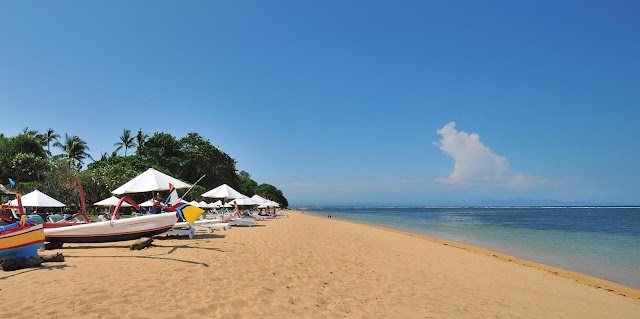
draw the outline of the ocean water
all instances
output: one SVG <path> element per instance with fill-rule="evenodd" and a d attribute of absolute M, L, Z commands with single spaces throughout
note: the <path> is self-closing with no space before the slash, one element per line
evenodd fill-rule
<path fill-rule="evenodd" d="M 449 207 L 445 208 L 389 207 L 374 208 L 360 207 L 318 207 L 300 209 L 309 213 L 324 216 L 332 212 L 333 218 L 383 226 L 420 234 L 452 240 L 485 248 L 533 261 L 602 278 L 640 289 L 640 207 Z"/>

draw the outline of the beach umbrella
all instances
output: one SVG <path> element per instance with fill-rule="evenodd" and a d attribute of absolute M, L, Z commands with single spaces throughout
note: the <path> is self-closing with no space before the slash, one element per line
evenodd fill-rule
<path fill-rule="evenodd" d="M 150 167 L 148 170 L 142 173 L 123 185 L 112 191 L 113 194 L 138 193 L 143 192 L 147 192 L 169 190 L 169 184 L 172 184 L 176 189 L 189 188 L 191 185 L 184 182 L 173 177 L 158 171 Z"/>
<path fill-rule="evenodd" d="M 208 207 L 213 208 L 218 208 L 222 206 L 222 202 L 219 200 L 215 202 L 213 202 L 208 204 Z"/>
<path fill-rule="evenodd" d="M 244 197 L 237 198 L 232 201 L 234 203 L 241 206 L 246 206 L 255 205 L 257 204 L 255 201 L 248 197 L 244 196 Z"/>
<path fill-rule="evenodd" d="M 243 197 L 244 195 L 240 193 L 226 184 L 223 184 L 209 191 L 208 191 L 201 195 L 203 197 L 216 198 L 229 199 L 233 199 Z"/>
<path fill-rule="evenodd" d="M 150 200 L 148 200 L 140 204 L 139 205 L 139 206 L 144 207 L 149 207 L 153 206 L 153 202 L 150 198 Z"/>
<path fill-rule="evenodd" d="M 107 198 L 93 204 L 95 206 L 116 206 L 120 200 L 120 199 L 114 196 Z M 131 205 L 126 202 L 123 202 L 121 206 L 124 207 L 130 207 Z"/>
<path fill-rule="evenodd" d="M 209 208 L 208 203 L 207 203 L 204 201 L 200 201 L 198 204 L 200 205 L 197 207 L 204 208 Z"/>
<path fill-rule="evenodd" d="M 250 198 L 255 201 L 258 204 L 262 204 L 267 202 L 270 201 L 266 199 L 256 194 Z"/>
<path fill-rule="evenodd" d="M 43 193 L 38 190 L 34 190 L 34 191 L 25 195 L 21 197 L 22 205 L 24 207 L 65 207 L 66 205 L 47 195 Z M 15 199 L 11 201 L 11 206 L 17 206 L 17 200 Z"/>

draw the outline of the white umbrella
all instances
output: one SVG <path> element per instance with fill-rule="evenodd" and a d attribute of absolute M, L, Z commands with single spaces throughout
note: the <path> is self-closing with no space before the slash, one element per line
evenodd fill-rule
<path fill-rule="evenodd" d="M 259 208 L 270 207 L 279 207 L 279 204 L 273 201 L 268 200 L 268 201 L 260 205 L 260 206 L 264 206 L 262 207 Z"/>
<path fill-rule="evenodd" d="M 38 190 L 34 190 L 34 191 L 21 197 L 22 206 L 25 207 L 65 207 L 66 205 L 47 195 L 43 193 Z M 17 206 L 17 200 L 15 199 L 11 201 L 11 206 Z"/>
<path fill-rule="evenodd" d="M 256 205 L 257 203 L 253 200 L 251 198 L 244 196 L 246 197 L 242 197 L 234 199 L 232 202 L 236 204 L 241 206 L 245 206 Z"/>
<path fill-rule="evenodd" d="M 226 184 L 217 187 L 209 191 L 208 191 L 201 195 L 203 197 L 215 198 L 232 199 L 243 197 L 244 195 L 235 190 Z"/>
<path fill-rule="evenodd" d="M 192 201 L 188 203 L 191 204 L 189 205 L 196 207 L 200 207 L 200 204 L 196 201 Z"/>
<path fill-rule="evenodd" d="M 209 208 L 208 203 L 207 203 L 204 201 L 200 201 L 198 204 L 200 205 L 197 207 L 204 208 Z"/>
<path fill-rule="evenodd" d="M 267 202 L 270 201 L 266 199 L 256 194 L 250 198 L 255 201 L 258 204 L 262 204 Z"/>
<path fill-rule="evenodd" d="M 152 168 L 150 168 L 118 188 L 111 193 L 116 194 L 135 193 L 168 190 L 169 188 L 169 184 L 173 184 L 174 188 L 178 189 L 191 187 L 192 186 L 175 178 L 160 172 Z"/>
<path fill-rule="evenodd" d="M 138 205 L 144 207 L 149 207 L 153 206 L 153 202 L 150 198 L 150 200 L 148 200 Z"/>
<path fill-rule="evenodd" d="M 219 200 L 215 202 L 213 202 L 208 204 L 208 207 L 213 208 L 218 208 L 222 206 L 222 202 Z"/>
<path fill-rule="evenodd" d="M 120 199 L 114 196 L 113 196 L 106 199 L 100 201 L 93 204 L 95 206 L 116 206 L 120 200 Z M 126 202 L 123 202 L 121 206 L 124 207 L 130 207 L 131 205 Z"/>

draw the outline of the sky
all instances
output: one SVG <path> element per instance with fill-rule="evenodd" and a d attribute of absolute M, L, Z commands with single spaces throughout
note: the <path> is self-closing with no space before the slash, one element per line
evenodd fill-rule
<path fill-rule="evenodd" d="M 124 129 L 169 133 L 179 138 L 194 130 L 237 160 L 237 169 L 249 172 L 254 180 L 279 187 L 292 205 L 422 205 L 426 206 L 564 204 L 640 204 L 640 142 L 638 132 L 640 113 L 640 1 L 375 1 L 236 1 L 2 1 L 0 12 L 0 132 L 12 137 L 27 128 L 81 136 L 87 143 L 94 158 L 112 151 Z"/>

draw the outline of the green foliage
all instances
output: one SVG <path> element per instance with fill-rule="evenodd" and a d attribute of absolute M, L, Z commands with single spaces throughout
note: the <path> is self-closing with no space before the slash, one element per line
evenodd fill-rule
<path fill-rule="evenodd" d="M 89 164 L 87 168 L 88 177 L 85 177 L 93 189 L 91 191 L 96 194 L 95 202 L 107 197 L 111 196 L 111 191 L 122 185 L 146 170 L 151 167 L 160 171 L 170 174 L 167 170 L 157 166 L 151 158 L 146 156 L 132 155 L 133 156 L 121 157 L 117 156 L 113 157 L 107 157 L 95 162 Z"/>
<path fill-rule="evenodd" d="M 127 129 L 123 129 L 123 134 L 124 135 L 120 136 L 120 141 L 114 144 L 114 146 L 117 146 L 119 150 L 123 146 L 125 150 L 124 156 L 127 156 L 127 153 L 128 149 L 137 146 L 136 142 L 135 142 L 133 137 L 131 135 L 131 130 Z"/>
<path fill-rule="evenodd" d="M 155 133 L 150 139 L 145 142 L 143 146 L 138 148 L 138 154 L 142 156 L 146 156 L 153 159 L 156 165 L 156 166 L 165 168 L 171 172 L 179 172 L 181 169 L 181 160 L 183 156 L 180 145 L 176 139 L 172 135 L 165 133 Z"/>
<path fill-rule="evenodd" d="M 193 183 L 205 174 L 206 176 L 201 180 L 200 184 L 209 189 L 220 185 L 226 183 L 232 187 L 236 187 L 237 183 L 235 164 L 235 160 L 215 147 L 209 142 L 196 133 L 190 133 L 178 141 L 181 148 L 182 157 L 178 160 L 181 164 L 177 174 L 184 180 Z"/>
<path fill-rule="evenodd" d="M 236 160 L 217 148 L 197 133 L 190 133 L 180 139 L 166 133 L 155 133 L 150 138 L 140 130 L 134 138 L 130 130 L 124 130 L 120 145 L 126 149 L 137 146 L 136 155 L 121 157 L 116 154 L 102 154 L 100 160 L 88 164 L 86 170 L 82 170 L 85 160 L 91 158 L 87 144 L 80 137 L 66 134 L 63 140 L 50 127 L 43 135 L 27 127 L 22 134 L 12 137 L 7 137 L 0 133 L 0 181 L 6 182 L 9 177 L 19 182 L 19 188 L 24 194 L 37 189 L 67 204 L 69 209 L 76 211 L 80 210 L 80 202 L 77 179 L 82 183 L 88 208 L 93 203 L 110 196 L 111 191 L 151 167 L 189 183 L 195 183 L 201 176 L 206 175 L 186 196 L 186 200 L 203 200 L 201 193 L 225 183 L 249 196 L 256 194 L 278 202 L 283 206 L 287 206 L 288 202 L 280 190 L 269 184 L 258 185 L 247 171 L 236 172 Z M 50 159 L 50 145 L 61 148 L 64 153 Z M 145 195 L 135 195 L 134 200 L 139 201 L 146 200 Z"/>
<path fill-rule="evenodd" d="M 5 181 L 9 178 L 17 179 L 12 169 L 15 157 L 19 154 L 33 155 L 34 160 L 37 158 L 42 158 L 46 157 L 44 150 L 43 150 L 39 140 L 35 137 L 30 135 L 23 134 L 13 137 L 0 137 L 0 180 Z M 19 169 L 22 169 L 21 162 L 29 160 L 23 157 L 19 162 L 15 163 Z M 26 172 L 28 177 L 28 172 Z"/>
<path fill-rule="evenodd" d="M 57 157 L 61 158 L 65 158 L 73 160 L 73 164 L 79 169 L 83 166 L 86 159 L 91 159 L 91 155 L 87 152 L 90 150 L 85 141 L 79 137 L 75 135 L 71 136 L 65 133 L 65 139 L 63 143 L 56 141 L 53 145 L 62 149 L 63 154 Z"/>
<path fill-rule="evenodd" d="M 50 170 L 49 163 L 47 159 L 37 156 L 31 153 L 26 154 L 24 153 L 17 153 L 11 161 L 11 165 L 9 170 L 8 175 L 13 177 L 17 181 L 25 182 L 36 181 L 41 181 L 43 176 Z"/>
<path fill-rule="evenodd" d="M 143 147 L 149 137 L 149 135 L 145 133 L 143 133 L 142 129 L 139 129 L 136 136 L 136 143 L 138 147 Z M 139 150 L 136 150 L 136 154 L 139 154 L 138 151 Z"/>
<path fill-rule="evenodd" d="M 201 201 L 203 200 L 208 201 L 208 199 L 204 199 L 200 196 L 208 190 L 203 186 L 200 185 L 196 185 L 192 187 L 192 189 L 183 198 L 184 200 L 189 201 Z"/>
<path fill-rule="evenodd" d="M 258 186 L 257 190 L 257 194 L 265 198 L 279 203 L 281 207 L 288 207 L 288 201 L 284 196 L 281 190 L 280 190 L 274 186 L 269 184 L 263 183 Z"/>
<path fill-rule="evenodd" d="M 39 190 L 66 204 L 68 210 L 75 211 L 80 211 L 80 199 L 76 177 L 78 173 L 73 164 L 74 163 L 72 159 L 53 159 L 51 162 L 51 170 L 45 175 L 43 186 L 38 185 Z M 28 191 L 26 186 L 21 183 L 20 187 L 25 193 Z"/>
<path fill-rule="evenodd" d="M 252 179 L 250 174 L 248 172 L 244 171 L 240 171 L 238 174 L 238 191 L 248 196 L 251 196 L 257 193 L 258 187 L 258 183 Z"/>
<path fill-rule="evenodd" d="M 47 150 L 46 152 L 48 156 L 52 156 L 50 149 L 51 143 L 54 142 L 54 143 L 59 140 L 57 139 L 60 138 L 60 135 L 54 132 L 53 128 L 49 128 L 46 132 L 41 135 L 42 144 L 47 146 Z"/>

